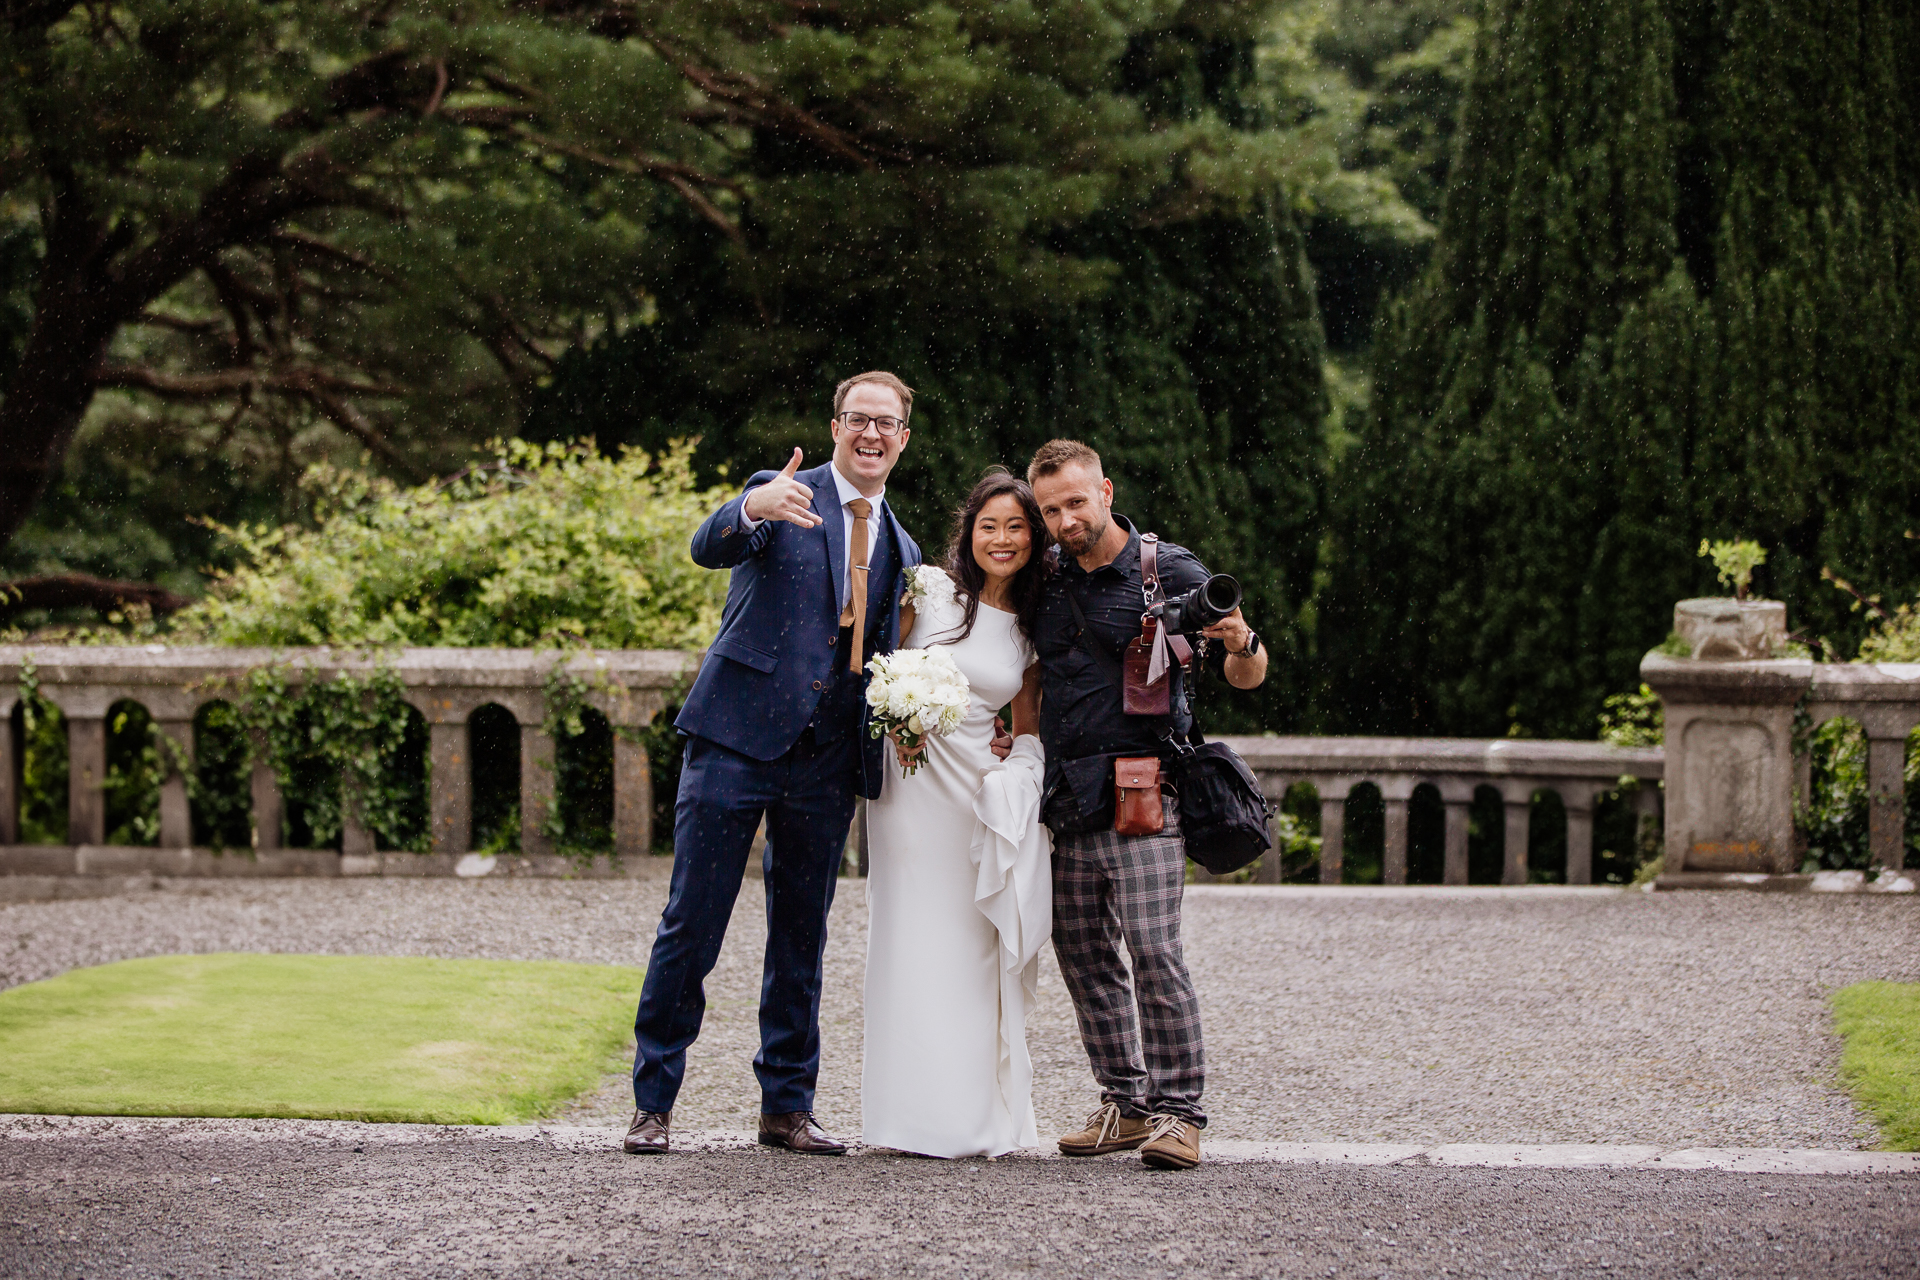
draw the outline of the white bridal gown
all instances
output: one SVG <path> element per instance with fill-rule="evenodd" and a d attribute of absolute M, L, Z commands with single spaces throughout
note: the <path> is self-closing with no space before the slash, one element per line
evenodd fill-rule
<path fill-rule="evenodd" d="M 953 735 L 929 739 L 922 767 L 905 779 L 889 751 L 883 795 L 868 804 L 870 918 L 866 977 L 862 1140 L 868 1144 L 941 1157 L 996 1155 L 1037 1143 L 1024 1021 L 1033 1004 L 1038 952 L 1050 929 L 1050 838 L 1038 819 L 1042 755 L 1037 739 L 1023 735 L 1004 764 L 990 752 L 994 714 L 1017 694 L 1033 654 L 1010 613 L 981 605 L 970 636 L 945 646 L 972 688 L 965 722 Z M 955 634 L 963 613 L 942 573 L 931 597 L 921 600 L 905 647 L 926 649 Z"/>

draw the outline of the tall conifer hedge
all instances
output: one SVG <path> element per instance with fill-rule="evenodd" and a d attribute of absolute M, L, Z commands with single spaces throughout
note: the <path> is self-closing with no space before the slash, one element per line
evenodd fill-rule
<path fill-rule="evenodd" d="M 1589 736 L 1602 697 L 1634 686 L 1639 657 L 1666 635 L 1675 598 L 1719 592 L 1694 550 L 1702 537 L 1754 537 L 1772 552 L 1755 585 L 1789 604 L 1791 625 L 1851 645 L 1862 624 L 1819 570 L 1910 599 L 1920 584 L 1920 488 L 1920 10 L 1903 0 L 1490 0 L 1435 254 L 1421 283 L 1383 314 L 1377 331 L 1374 411 L 1338 482 L 1319 615 L 1329 727 L 1348 731 Z"/>

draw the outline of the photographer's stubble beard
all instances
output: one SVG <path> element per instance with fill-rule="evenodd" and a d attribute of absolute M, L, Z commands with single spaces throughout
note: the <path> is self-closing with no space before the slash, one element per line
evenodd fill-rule
<path fill-rule="evenodd" d="M 1103 476 L 1087 467 L 1071 464 L 1049 475 L 1037 477 L 1033 486 L 1051 536 L 1058 542 L 1063 553 L 1074 557 L 1088 573 L 1112 561 L 1127 544 L 1126 534 L 1111 519 L 1111 488 Z"/>

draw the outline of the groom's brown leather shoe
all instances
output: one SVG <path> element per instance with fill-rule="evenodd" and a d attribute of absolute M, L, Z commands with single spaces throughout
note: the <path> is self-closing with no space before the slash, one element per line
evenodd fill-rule
<path fill-rule="evenodd" d="M 761 1115 L 759 1125 L 758 1142 L 764 1145 L 782 1147 L 797 1152 L 812 1154 L 837 1155 L 844 1154 L 847 1149 L 845 1145 L 827 1134 L 814 1119 L 813 1113 L 803 1111 L 780 1115 Z"/>
<path fill-rule="evenodd" d="M 666 1153 L 669 1149 L 670 1113 L 653 1113 L 637 1109 L 623 1144 L 623 1150 L 630 1154 L 655 1154 Z"/>

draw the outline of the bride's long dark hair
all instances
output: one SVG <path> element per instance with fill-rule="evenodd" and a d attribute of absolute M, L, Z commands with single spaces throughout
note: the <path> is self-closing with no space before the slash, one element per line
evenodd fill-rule
<path fill-rule="evenodd" d="M 1037 501 L 1029 485 L 1000 466 L 989 468 L 956 513 L 943 567 L 956 586 L 958 598 L 964 607 L 964 620 L 952 642 L 967 638 L 974 626 L 979 609 L 979 595 L 988 577 L 973 555 L 972 542 L 975 523 L 985 505 L 999 496 L 1012 495 L 1019 504 L 1031 532 L 1030 560 L 1012 577 L 1008 600 L 1022 633 L 1032 642 L 1045 579 L 1050 570 L 1045 553 L 1051 541 Z"/>

